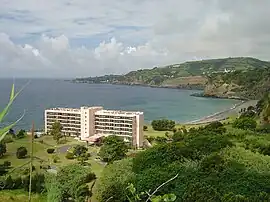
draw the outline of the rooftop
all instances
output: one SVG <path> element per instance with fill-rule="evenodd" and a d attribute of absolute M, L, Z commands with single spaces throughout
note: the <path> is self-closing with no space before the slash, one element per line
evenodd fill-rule
<path fill-rule="evenodd" d="M 48 108 L 50 109 L 46 109 L 46 111 L 55 111 L 70 112 L 80 112 L 81 110 L 77 108 Z"/>
<path fill-rule="evenodd" d="M 98 111 L 94 114 L 99 115 L 113 115 L 118 116 L 116 115 L 130 116 L 139 115 L 143 115 L 143 112 L 128 111 L 114 110 L 100 110 Z"/>

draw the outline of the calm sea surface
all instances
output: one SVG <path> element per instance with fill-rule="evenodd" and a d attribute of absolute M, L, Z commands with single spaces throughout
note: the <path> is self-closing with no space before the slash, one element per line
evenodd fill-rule
<path fill-rule="evenodd" d="M 17 126 L 17 128 L 30 129 L 32 121 L 35 121 L 36 128 L 40 129 L 44 127 L 44 109 L 52 107 L 79 107 L 83 105 L 100 105 L 108 109 L 135 110 L 145 112 L 145 121 L 149 122 L 154 119 L 165 118 L 172 119 L 178 122 L 184 122 L 189 121 L 203 117 L 225 109 L 230 107 L 239 101 L 231 100 L 226 100 L 206 98 L 196 98 L 189 95 L 197 91 L 183 90 L 154 88 L 146 87 L 97 84 L 75 84 L 61 80 L 39 79 L 32 79 L 30 83 L 18 97 L 12 106 L 11 110 L 5 120 L 5 124 L 16 120 L 26 109 L 26 114 L 22 121 Z M 3 109 L 8 101 L 11 87 L 13 79 L 0 79 L 0 110 Z M 17 89 L 26 84 L 28 80 L 16 79 L 15 84 Z"/>

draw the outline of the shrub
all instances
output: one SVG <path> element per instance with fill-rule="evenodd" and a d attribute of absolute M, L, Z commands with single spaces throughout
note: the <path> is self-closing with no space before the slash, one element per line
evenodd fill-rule
<path fill-rule="evenodd" d="M 58 163 L 60 159 L 57 155 L 53 155 L 52 158 L 54 163 Z"/>
<path fill-rule="evenodd" d="M 3 156 L 6 152 L 6 144 L 4 143 L 0 143 L 0 158 L 3 157 Z"/>
<path fill-rule="evenodd" d="M 26 133 L 26 131 L 24 130 L 20 130 L 16 136 L 18 139 L 24 138 Z"/>
<path fill-rule="evenodd" d="M 251 118 L 246 117 L 244 118 L 239 118 L 234 121 L 232 125 L 235 128 L 237 128 L 245 130 L 254 130 L 257 126 L 257 124 L 255 120 Z"/>
<path fill-rule="evenodd" d="M 3 141 L 5 143 L 10 143 L 14 141 L 11 135 L 6 135 Z"/>
<path fill-rule="evenodd" d="M 226 129 L 222 123 L 218 121 L 215 121 L 205 126 L 203 129 L 204 130 L 216 133 L 218 134 L 222 134 L 226 132 Z"/>
<path fill-rule="evenodd" d="M 143 127 L 144 132 L 145 131 L 149 130 L 148 129 L 148 128 L 145 124 Z"/>
<path fill-rule="evenodd" d="M 153 120 L 151 124 L 154 130 L 161 131 L 169 131 L 173 130 L 174 127 L 175 129 L 175 121 L 164 119 L 160 120 Z"/>
<path fill-rule="evenodd" d="M 75 157 L 73 153 L 69 152 L 66 153 L 66 158 L 69 159 L 74 159 Z"/>
<path fill-rule="evenodd" d="M 96 184 L 95 193 L 94 193 L 99 201 L 109 201 L 109 198 L 113 197 L 112 201 L 117 202 L 121 202 L 126 201 L 126 186 L 127 188 L 129 182 L 131 182 L 134 177 L 134 173 L 132 171 L 132 160 L 130 159 L 121 159 L 123 160 L 113 162 L 113 163 L 105 167 L 101 175 L 98 179 Z"/>
<path fill-rule="evenodd" d="M 17 150 L 16 155 L 18 159 L 21 159 L 26 157 L 27 153 L 27 149 L 24 147 L 19 147 Z"/>
<path fill-rule="evenodd" d="M 50 154 L 54 153 L 55 149 L 53 148 L 48 148 L 47 151 L 48 154 Z"/>

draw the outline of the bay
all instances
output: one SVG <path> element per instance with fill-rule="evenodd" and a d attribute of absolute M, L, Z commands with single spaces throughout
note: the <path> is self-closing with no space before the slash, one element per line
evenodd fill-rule
<path fill-rule="evenodd" d="M 22 121 L 19 122 L 16 128 L 29 130 L 33 120 L 37 129 L 42 129 L 44 126 L 44 109 L 54 107 L 70 107 L 91 106 L 95 105 L 102 106 L 106 109 L 108 109 L 143 111 L 146 123 L 155 119 L 166 118 L 171 119 L 181 123 L 198 119 L 217 112 L 226 109 L 240 101 L 234 100 L 194 97 L 190 95 L 201 91 L 173 89 L 157 88 L 134 86 L 128 86 L 104 84 L 84 84 L 72 83 L 64 80 L 46 79 L 0 79 L 0 111 L 4 108 L 8 101 L 12 83 L 14 80 L 17 91 L 30 80 L 30 84 L 26 87 L 13 104 L 11 109 L 5 120 L 6 124 L 10 123 L 20 117 L 24 110 L 26 110 L 26 114 Z"/>

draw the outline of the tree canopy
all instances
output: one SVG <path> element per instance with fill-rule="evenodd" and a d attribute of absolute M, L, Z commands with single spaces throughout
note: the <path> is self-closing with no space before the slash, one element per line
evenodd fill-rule
<path fill-rule="evenodd" d="M 122 138 L 121 138 L 117 136 L 107 136 L 109 137 L 105 137 L 103 141 L 103 144 L 99 152 L 99 155 L 104 162 L 112 163 L 114 161 L 124 159 L 122 158 L 126 157 L 126 153 L 128 152 L 128 148 L 129 148 Z"/>
<path fill-rule="evenodd" d="M 55 141 L 56 139 L 57 144 L 59 144 L 61 138 L 63 138 L 62 132 L 62 128 L 63 128 L 60 123 L 61 122 L 57 121 L 53 123 L 52 128 L 50 132 L 50 133 L 53 137 Z"/>

